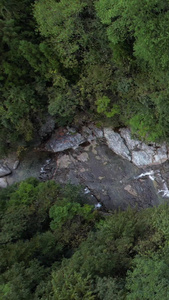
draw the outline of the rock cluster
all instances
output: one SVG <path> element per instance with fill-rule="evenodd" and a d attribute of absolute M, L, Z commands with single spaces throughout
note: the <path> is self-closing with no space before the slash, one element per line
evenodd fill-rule
<path fill-rule="evenodd" d="M 7 179 L 7 175 L 10 175 L 12 172 L 12 170 L 16 170 L 19 164 L 19 161 L 16 154 L 14 153 L 1 160 L 0 161 L 0 188 L 4 188 L 7 187 L 8 184 Z"/>
<path fill-rule="evenodd" d="M 80 145 L 86 142 L 90 142 L 98 138 L 102 138 L 104 137 L 106 141 L 109 148 L 118 155 L 125 159 L 134 163 L 137 167 L 141 167 L 141 168 L 154 165 L 158 165 L 164 163 L 168 158 L 168 149 L 166 143 L 160 144 L 151 143 L 150 145 L 145 144 L 145 143 L 138 140 L 132 138 L 130 130 L 127 128 L 123 128 L 116 132 L 110 128 L 105 128 L 102 130 L 98 128 L 91 123 L 88 127 L 84 126 L 79 133 L 73 128 L 64 129 L 62 130 L 60 129 L 55 132 L 52 137 L 46 144 L 45 148 L 49 151 L 54 152 L 63 152 L 64 150 L 77 148 Z"/>
<path fill-rule="evenodd" d="M 114 151 L 115 153 L 128 160 L 135 164 L 137 167 L 141 167 L 141 168 L 149 166 L 158 165 L 163 163 L 169 158 L 168 153 L 168 149 L 166 143 L 160 144 L 152 143 L 149 145 L 145 144 L 145 143 L 135 139 L 132 139 L 130 130 L 127 128 L 123 128 L 119 130 L 119 133 L 115 132 L 110 128 L 104 128 L 104 136 L 110 149 Z"/>
<path fill-rule="evenodd" d="M 62 152 L 69 149 L 75 149 L 80 145 L 86 142 L 90 142 L 98 137 L 100 138 L 103 137 L 103 132 L 102 130 L 97 128 L 92 124 L 88 126 L 89 127 L 84 126 L 79 134 L 74 128 L 61 129 L 56 130 L 52 136 L 46 144 L 45 147 L 46 150 L 49 151 L 56 153 L 58 152 Z"/>

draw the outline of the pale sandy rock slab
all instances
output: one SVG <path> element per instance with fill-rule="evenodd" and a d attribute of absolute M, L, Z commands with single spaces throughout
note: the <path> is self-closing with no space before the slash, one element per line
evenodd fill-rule
<path fill-rule="evenodd" d="M 122 138 L 119 134 L 115 132 L 110 128 L 104 128 L 104 136 L 106 139 L 108 145 L 110 149 L 114 151 L 115 153 L 128 160 L 131 161 L 131 158 L 130 153 L 124 142 Z"/>
<path fill-rule="evenodd" d="M 87 153 L 85 152 L 83 153 L 81 153 L 81 154 L 77 156 L 77 159 L 82 162 L 84 162 L 88 161 L 89 157 Z"/>
<path fill-rule="evenodd" d="M 64 169 L 70 167 L 68 166 L 72 163 L 72 159 L 74 158 L 72 158 L 68 155 L 65 155 L 61 156 L 59 159 L 58 157 L 57 164 L 58 168 L 62 169 L 63 168 Z"/>
<path fill-rule="evenodd" d="M 132 195 L 136 197 L 137 197 L 137 193 L 135 189 L 131 187 L 133 186 L 130 185 L 128 185 L 124 187 L 124 191 L 125 190 Z"/>

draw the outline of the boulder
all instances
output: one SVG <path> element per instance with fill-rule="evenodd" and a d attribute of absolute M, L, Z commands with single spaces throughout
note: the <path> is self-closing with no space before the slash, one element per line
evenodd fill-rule
<path fill-rule="evenodd" d="M 128 160 L 131 161 L 131 156 L 129 150 L 125 144 L 123 139 L 120 135 L 120 134 L 115 132 L 110 128 L 104 128 L 104 136 L 110 149 L 114 151 L 115 153 Z"/>
<path fill-rule="evenodd" d="M 11 172 L 11 170 L 7 167 L 9 166 L 4 165 L 1 161 L 0 163 L 0 177 L 2 177 L 10 174 Z"/>
<path fill-rule="evenodd" d="M 18 160 L 16 160 L 13 165 L 13 170 L 16 170 L 18 168 L 20 161 Z"/>
<path fill-rule="evenodd" d="M 84 137 L 79 133 L 71 134 L 68 132 L 60 136 L 56 133 L 46 144 L 45 148 L 48 150 L 56 153 L 57 152 L 61 152 L 65 150 L 73 148 L 74 149 L 78 147 L 78 146 L 86 141 Z"/>
<path fill-rule="evenodd" d="M 142 143 L 137 151 L 132 151 L 132 161 L 136 166 L 140 167 L 144 167 L 148 166 L 157 165 L 164 163 L 168 158 L 167 152 L 167 148 L 165 144 L 158 145 L 158 147 L 154 144 L 151 145 L 153 146 L 150 146 L 144 143 Z"/>
<path fill-rule="evenodd" d="M 123 139 L 124 139 L 127 146 L 129 150 L 133 150 L 138 149 L 140 148 L 142 143 L 141 142 L 141 141 L 134 139 L 132 139 L 131 134 L 131 132 L 129 128 L 124 128 L 120 129 L 120 134 Z"/>
<path fill-rule="evenodd" d="M 14 153 L 11 153 L 6 157 L 1 161 L 3 161 L 3 165 L 7 166 L 8 168 L 12 170 L 16 170 L 18 167 L 20 162 L 18 158 L 18 156 L 16 152 L 12 152 Z"/>
<path fill-rule="evenodd" d="M 129 193 L 135 197 L 137 197 L 138 196 L 136 191 L 133 187 L 132 189 L 132 186 L 129 184 L 125 186 L 124 189 L 125 190 Z"/>
<path fill-rule="evenodd" d="M 65 155 L 60 156 L 57 161 L 57 166 L 60 170 L 61 169 L 69 168 L 69 165 L 73 163 L 72 162 L 75 160 L 70 156 L 65 154 Z"/>
<path fill-rule="evenodd" d="M 104 134 L 103 135 L 103 130 L 102 129 L 97 127 L 93 124 L 91 124 L 93 123 L 89 124 L 89 128 L 92 130 L 93 134 L 96 138 L 103 138 Z"/>
<path fill-rule="evenodd" d="M 8 184 L 7 185 L 7 181 L 6 178 L 0 178 L 0 188 L 6 188 Z"/>
<path fill-rule="evenodd" d="M 77 156 L 77 159 L 82 162 L 84 162 L 88 161 L 89 158 L 88 153 L 84 152 L 82 153 L 81 154 Z"/>
<path fill-rule="evenodd" d="M 162 144 L 160 148 L 159 146 L 156 150 L 156 152 L 154 156 L 154 164 L 161 164 L 165 162 L 168 158 L 168 154 L 167 151 L 168 153 L 167 149 L 166 144 Z"/>
<path fill-rule="evenodd" d="M 143 167 L 152 165 L 152 161 L 153 157 L 151 151 L 150 153 L 145 151 L 132 151 L 132 161 L 137 167 L 141 167 L 141 168 Z"/>

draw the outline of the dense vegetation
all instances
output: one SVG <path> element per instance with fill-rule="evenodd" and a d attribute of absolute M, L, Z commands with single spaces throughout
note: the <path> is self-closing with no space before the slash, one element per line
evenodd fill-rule
<path fill-rule="evenodd" d="M 99 122 L 107 122 L 115 127 L 128 126 L 141 138 L 150 141 L 168 140 L 169 132 L 169 36 L 168 32 L 169 22 L 169 2 L 162 0 L 117 0 L 7 0 L 0 0 L 0 139 L 0 151 L 21 145 L 28 145 L 37 135 L 48 113 L 54 117 L 57 126 L 75 123 L 80 124 L 91 119 Z M 169 209 L 167 205 L 140 211 L 115 212 L 111 215 L 105 216 L 96 211 L 92 206 L 86 204 L 80 188 L 68 185 L 63 188 L 52 181 L 41 183 L 35 179 L 31 178 L 0 191 L 0 254 L 0 291 L 2 299 L 13 300 L 71 300 L 110 300 L 114 299 L 141 300 L 169 299 Z"/>
<path fill-rule="evenodd" d="M 129 1 L 121 0 L 75 0 L 66 1 L 48 0 L 16 0 L 0 0 L 0 55 L 1 59 L 0 74 L 0 92 L 1 96 L 0 117 L 0 140 L 1 150 L 22 142 L 29 143 L 37 133 L 45 119 L 47 110 L 55 118 L 56 126 L 76 122 L 84 122 L 89 119 L 104 120 L 108 119 L 113 126 L 127 125 L 142 138 L 153 141 L 163 139 L 167 140 L 169 131 L 168 117 L 169 107 L 169 90 L 168 86 L 169 72 L 169 44 L 168 40 L 169 8 L 168 2 L 163 0 L 144 0 L 140 2 L 136 0 Z"/>
<path fill-rule="evenodd" d="M 1 206 L 0 224 L 1 228 L 0 235 L 0 266 L 1 270 L 0 285 L 1 299 L 16 300 L 44 299 L 59 300 L 79 300 L 83 299 L 90 300 L 100 300 L 125 299 L 129 300 L 168 299 L 169 295 L 169 261 L 168 257 L 169 245 L 169 206 L 165 205 L 138 212 L 129 209 L 125 212 L 115 212 L 110 215 L 104 215 L 95 210 L 93 206 L 88 205 L 80 188 L 68 185 L 63 188 L 52 181 L 41 183 L 35 179 L 31 178 L 23 182 L 14 185 L 0 192 Z"/>

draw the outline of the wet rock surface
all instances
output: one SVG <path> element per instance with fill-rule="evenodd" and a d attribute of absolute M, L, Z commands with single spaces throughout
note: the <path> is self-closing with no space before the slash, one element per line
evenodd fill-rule
<path fill-rule="evenodd" d="M 1 179 L 5 179 L 6 185 L 10 185 L 16 182 L 19 182 L 26 179 L 30 177 L 34 177 L 39 178 L 39 179 L 44 181 L 52 178 L 53 173 L 55 168 L 53 168 L 51 160 L 50 155 L 49 153 L 33 151 L 32 152 L 26 153 L 25 154 L 20 161 L 20 162 L 17 168 L 12 170 L 12 173 L 11 173 Z M 5 186 L 0 186 L 1 187 L 7 187 Z M 50 163 L 47 162 L 51 161 L 50 162 Z"/>
<path fill-rule="evenodd" d="M 108 128 L 103 130 L 96 127 L 90 123 L 90 126 L 81 128 L 78 132 L 73 128 L 59 129 L 53 135 L 42 147 L 25 154 L 20 162 L 15 159 L 7 158 L 13 173 L 3 177 L 0 183 L 0 187 L 5 187 L 17 181 L 23 180 L 29 177 L 36 177 L 43 181 L 54 179 L 62 184 L 69 182 L 73 184 L 81 184 L 84 188 L 84 194 L 86 194 L 90 203 L 94 204 L 96 208 L 109 210 L 121 208 L 125 209 L 129 206 L 133 207 L 144 208 L 159 204 L 168 200 L 169 194 L 168 185 L 169 187 L 169 161 L 159 164 L 159 161 L 165 161 L 168 157 L 166 144 L 158 145 L 153 144 L 149 146 L 139 141 L 132 139 L 129 129 L 122 129 L 117 133 Z M 134 160 L 135 153 L 140 153 Z M 144 157 L 143 153 L 147 153 L 148 157 Z M 140 169 L 143 164 L 144 169 Z M 151 164 L 146 165 L 147 161 Z M 134 165 L 131 161 L 136 162 Z"/>
<path fill-rule="evenodd" d="M 54 178 L 57 182 L 64 183 L 69 181 L 74 184 L 82 184 L 88 192 L 88 195 L 92 197 L 104 207 L 107 209 L 115 209 L 119 208 L 125 209 L 129 206 L 141 208 L 159 204 L 161 200 L 156 192 L 152 181 L 148 177 L 143 179 L 137 179 L 140 173 L 140 169 L 139 169 L 131 163 L 123 159 L 112 152 L 104 142 L 93 141 L 89 146 L 81 147 L 75 150 L 71 150 L 66 155 L 61 153 L 57 159 L 57 167 L 54 176 Z M 78 160 L 81 156 L 87 158 L 84 160 Z"/>

